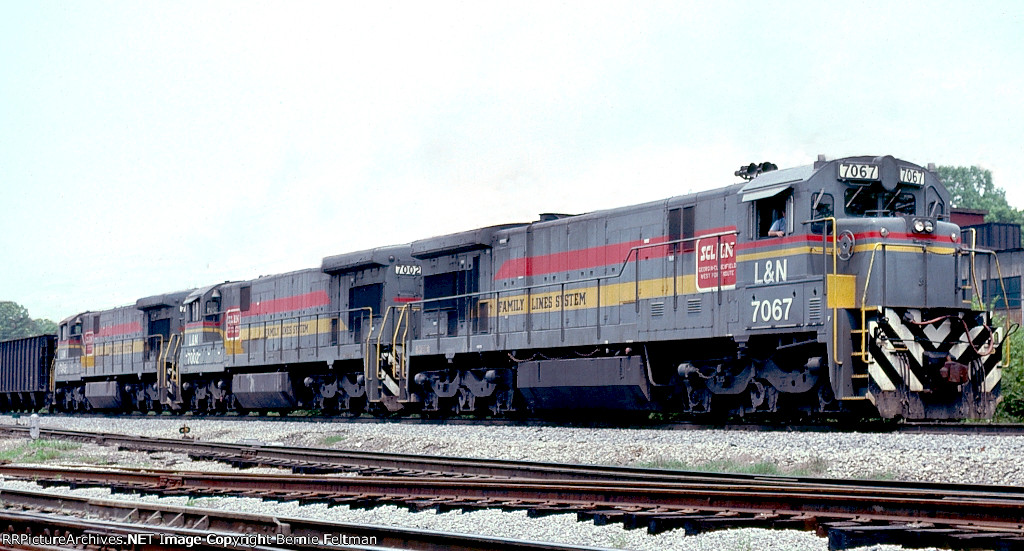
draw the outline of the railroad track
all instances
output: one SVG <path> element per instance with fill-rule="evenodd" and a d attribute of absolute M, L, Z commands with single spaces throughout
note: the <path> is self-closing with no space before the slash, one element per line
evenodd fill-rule
<path fill-rule="evenodd" d="M 709 473 L 620 466 L 578 465 L 545 462 L 434 456 L 353 450 L 278 446 L 259 444 L 212 442 L 183 439 L 156 438 L 112 433 L 99 433 L 53 429 L 40 429 L 40 436 L 46 438 L 91 443 L 132 451 L 185 453 L 194 459 L 219 461 L 240 468 L 261 466 L 291 469 L 294 473 L 311 474 L 325 474 L 346 472 L 369 476 L 438 477 L 489 477 L 507 479 L 568 480 L 634 483 L 694 483 L 730 481 L 739 483 L 758 482 L 784 485 L 793 483 L 876 488 L 892 491 L 928 490 L 940 494 L 954 489 L 982 494 L 992 489 L 991 485 L 951 484 L 874 480 L 851 480 L 736 473 Z M 0 434 L 27 437 L 30 431 L 27 427 L 0 426 Z M 1024 487 L 1002 487 L 999 493 L 1024 496 Z"/>
<path fill-rule="evenodd" d="M 81 414 L 67 415 L 58 413 L 42 416 L 51 419 L 180 419 L 185 422 L 214 421 L 361 424 L 394 424 L 424 426 L 496 426 L 529 427 L 618 428 L 678 431 L 718 430 L 760 432 L 854 432 L 928 434 L 983 434 L 1013 436 L 1024 435 L 1024 424 L 1010 423 L 912 422 L 897 422 L 877 420 L 854 422 L 778 422 L 766 423 L 735 421 L 729 422 L 657 421 L 634 418 L 600 420 L 585 422 L 539 418 L 492 418 L 482 419 L 471 417 L 425 418 L 421 417 L 327 416 L 305 415 L 265 416 L 211 415 L 163 416 L 147 416 L 135 414 Z"/>
<path fill-rule="evenodd" d="M 238 513 L 193 507 L 181 507 L 135 501 L 131 502 L 55 495 L 40 492 L 0 489 L 0 524 L 6 528 L 6 539 L 21 542 L 17 549 L 46 549 L 59 542 L 72 548 L 86 542 L 105 548 L 165 549 L 170 548 L 251 550 L 256 549 L 402 549 L 426 551 L 476 551 L 487 550 L 510 551 L 587 551 L 593 548 L 421 530 Z"/>
<path fill-rule="evenodd" d="M 709 473 L 620 466 L 576 465 L 544 462 L 433 456 L 350 450 L 277 446 L 260 444 L 210 442 L 185 439 L 171 439 L 53 429 L 40 429 L 40 437 L 112 446 L 129 451 L 186 453 L 193 459 L 218 461 L 242 468 L 255 466 L 285 468 L 301 474 L 326 474 L 346 472 L 369 476 L 527 479 L 534 480 L 574 480 L 588 482 L 654 483 L 753 482 L 784 485 L 796 483 L 821 485 L 877 488 L 895 492 L 925 490 L 940 494 L 952 490 L 985 493 L 991 490 L 992 486 L 964 484 L 953 485 L 936 483 L 871 480 L 850 480 L 735 473 Z M 0 434 L 26 438 L 30 432 L 27 427 L 0 426 Z M 1024 497 L 1024 487 L 1001 487 L 1000 493 Z"/>
<path fill-rule="evenodd" d="M 318 501 L 364 508 L 391 502 L 411 509 L 466 510 L 484 508 L 525 509 L 534 515 L 574 512 L 582 519 L 599 523 L 620 522 L 629 528 L 646 527 L 653 533 L 681 527 L 691 533 L 720 528 L 750 526 L 814 529 L 829 536 L 834 549 L 884 542 L 949 547 L 1014 547 L 1022 541 L 1024 488 L 883 481 L 858 481 L 737 474 L 713 474 L 621 467 L 565 465 L 548 463 L 423 456 L 369 452 L 147 438 L 114 434 L 42 429 L 42 437 L 111 445 L 130 450 L 184 452 L 195 458 L 219 460 L 241 466 L 258 465 L 288 467 L 297 472 L 355 472 L 366 477 L 300 477 L 284 480 L 278 488 L 245 489 L 244 484 L 217 486 L 214 475 L 147 471 L 134 472 L 150 480 L 139 485 L 102 479 L 69 480 L 67 471 L 54 475 L 63 479 L 49 482 L 114 487 L 123 491 L 194 495 L 244 495 L 285 500 Z M 15 436 L 27 435 L 29 428 L 4 426 L 0 430 Z M 453 494 L 452 487 L 470 488 L 477 493 Z M 332 484 L 330 492 L 301 485 Z M 43 480 L 42 475 L 21 471 L 19 476 Z M 134 471 L 120 471 L 121 475 L 129 478 Z"/>
<path fill-rule="evenodd" d="M 930 488 L 916 490 L 820 483 L 739 482 L 735 480 L 680 482 L 635 482 L 625 483 L 516 479 L 429 477 L 355 477 L 218 473 L 129 469 L 102 470 L 2 465 L 0 474 L 6 478 L 28 480 L 44 485 L 108 488 L 120 492 L 198 497 L 229 496 L 359 507 L 393 504 L 416 510 L 472 510 L 490 508 L 527 511 L 532 516 L 575 512 L 580 519 L 601 523 L 622 522 L 627 528 L 646 527 L 651 534 L 680 528 L 692 533 L 725 528 L 748 527 L 811 529 L 828 535 L 832 550 L 877 543 L 954 548 L 997 548 L 1024 546 L 1024 498 L 1019 491 L 1004 492 L 994 486 L 980 492 L 951 486 L 940 494 Z"/>

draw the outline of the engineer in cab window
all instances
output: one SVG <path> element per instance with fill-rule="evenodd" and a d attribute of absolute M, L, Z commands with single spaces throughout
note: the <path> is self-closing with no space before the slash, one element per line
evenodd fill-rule
<path fill-rule="evenodd" d="M 775 220 L 770 227 L 768 233 L 768 237 L 781 237 L 785 235 L 786 221 L 784 213 L 780 211 L 777 211 Z"/>

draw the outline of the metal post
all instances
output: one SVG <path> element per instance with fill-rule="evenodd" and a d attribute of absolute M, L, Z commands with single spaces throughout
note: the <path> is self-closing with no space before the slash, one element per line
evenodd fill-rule
<path fill-rule="evenodd" d="M 532 341 L 532 285 L 527 288 L 526 320 L 526 324 L 527 342 L 529 345 Z"/>
<path fill-rule="evenodd" d="M 564 343 L 565 339 L 565 284 L 563 281 L 560 286 L 560 315 L 560 321 L 561 341 Z"/>
<path fill-rule="evenodd" d="M 634 300 L 636 313 L 639 314 L 640 310 L 639 299 L 639 284 L 640 274 L 639 270 L 640 268 L 639 249 L 634 249 L 636 253 L 636 257 L 634 261 L 635 265 L 635 295 Z M 627 258 L 628 261 L 628 255 Z"/>
<path fill-rule="evenodd" d="M 716 252 L 717 266 L 717 273 L 718 279 L 717 290 L 716 292 L 719 307 L 722 303 L 722 280 L 723 276 L 722 271 L 722 259 L 721 240 L 722 236 L 718 235 L 716 238 L 716 244 L 717 248 Z"/>

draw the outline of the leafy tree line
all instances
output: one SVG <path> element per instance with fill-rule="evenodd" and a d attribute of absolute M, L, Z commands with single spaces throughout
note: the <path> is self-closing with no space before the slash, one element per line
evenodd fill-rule
<path fill-rule="evenodd" d="M 996 222 L 1024 224 L 1024 210 L 1015 208 L 1008 203 L 1005 190 L 994 185 L 991 171 L 976 167 L 939 166 L 936 170 L 951 195 L 951 202 L 953 207 L 987 210 L 986 222 Z"/>
<path fill-rule="evenodd" d="M 45 334 L 55 334 L 57 330 L 57 324 L 47 319 L 32 319 L 26 308 L 15 302 L 9 301 L 0 301 L 0 341 L 20 338 Z"/>

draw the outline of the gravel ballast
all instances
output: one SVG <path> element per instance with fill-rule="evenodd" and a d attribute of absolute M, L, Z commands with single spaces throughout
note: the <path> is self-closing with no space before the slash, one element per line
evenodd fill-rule
<path fill-rule="evenodd" d="M 243 440 L 289 445 L 421 454 L 587 464 L 645 466 L 708 470 L 754 470 L 765 473 L 810 476 L 1010 485 L 1024 485 L 1024 475 L 1016 459 L 1024 453 L 1024 437 L 1013 436 L 864 433 L 778 432 L 541 427 L 533 426 L 425 425 L 412 424 L 237 420 L 159 417 L 106 419 L 41 417 L 41 427 L 177 438 L 181 427 L 187 424 L 194 439 L 230 442 Z M 764 549 L 826 550 L 827 541 L 808 532 L 745 529 L 716 532 L 687 537 L 679 531 L 649 537 L 643 530 L 626 531 L 620 525 L 602 526 L 578 522 L 572 514 L 530 520 L 525 514 L 484 511 L 469 513 L 414 513 L 391 506 L 365 510 L 231 498 L 201 498 L 193 501 L 196 506 L 287 516 L 323 518 L 343 522 L 404 526 L 603 547 L 634 549 Z M 188 470 L 227 470 L 226 464 L 191 462 L 182 454 L 145 455 L 86 445 L 47 462 L 103 464 Z M 106 490 L 91 489 L 85 495 L 110 497 Z M 19 445 L 18 441 L 0 442 L 0 451 Z M 11 418 L 0 417 L 0 423 L 15 423 Z M 6 487 L 23 484 L 7 480 Z M 900 549 L 881 545 L 876 549 Z"/>

